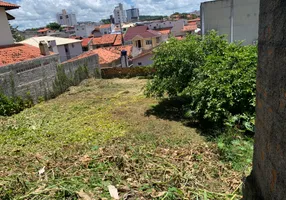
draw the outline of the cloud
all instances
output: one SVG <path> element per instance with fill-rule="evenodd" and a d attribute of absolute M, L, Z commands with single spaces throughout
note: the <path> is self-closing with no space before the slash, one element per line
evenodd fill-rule
<path fill-rule="evenodd" d="M 118 0 L 44 0 L 19 0 L 14 2 L 22 7 L 16 10 L 9 11 L 12 15 L 16 17 L 16 20 L 11 21 L 12 26 L 17 26 L 21 29 L 41 27 L 51 22 L 56 21 L 56 13 L 61 12 L 62 9 L 65 9 L 69 12 L 75 13 L 78 21 L 99 21 L 104 18 L 108 18 L 113 12 L 114 7 L 119 3 L 123 3 L 125 9 L 135 6 L 139 8 L 140 14 L 145 15 L 169 15 L 175 11 L 184 12 L 190 12 L 199 9 L 200 3 L 205 0 L 182 0 L 178 1 L 170 0 L 126 0 L 122 1 Z"/>

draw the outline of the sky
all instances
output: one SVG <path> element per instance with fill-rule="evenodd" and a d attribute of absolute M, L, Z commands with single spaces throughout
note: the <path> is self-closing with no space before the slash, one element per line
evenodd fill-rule
<path fill-rule="evenodd" d="M 42 27 L 51 22 L 56 22 L 56 13 L 59 13 L 63 9 L 76 14 L 77 21 L 100 21 L 101 19 L 108 18 L 113 12 L 114 7 L 119 3 L 123 3 L 124 9 L 128 9 L 134 6 L 140 10 L 140 15 L 169 15 L 175 12 L 189 12 L 200 9 L 200 3 L 208 0 L 3 0 L 11 3 L 15 3 L 21 6 L 20 9 L 8 11 L 11 14 L 17 18 L 11 21 L 12 26 L 18 26 L 19 29 L 22 30 L 29 28 L 33 28 Z"/>

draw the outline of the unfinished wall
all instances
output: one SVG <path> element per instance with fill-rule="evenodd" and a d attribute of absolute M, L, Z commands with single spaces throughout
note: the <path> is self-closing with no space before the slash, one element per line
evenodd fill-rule
<path fill-rule="evenodd" d="M 253 44 L 258 38 L 258 29 L 259 7 L 259 0 L 233 0 L 233 37 L 234 41 L 239 40 L 245 40 L 244 44 Z M 231 41 L 231 4 L 232 0 L 219 0 L 215 1 L 205 2 L 201 4 L 201 20 L 202 34 L 205 34 L 209 31 L 213 29 L 219 32 L 219 34 L 225 34 L 228 36 L 228 40 Z"/>
<path fill-rule="evenodd" d="M 28 96 L 33 98 L 35 102 L 40 97 L 46 98 L 50 98 L 54 91 L 55 85 L 55 80 L 58 74 L 58 65 L 59 55 L 52 55 L 27 61 L 19 63 L 8 65 L 0 68 L 0 92 L 1 92 L 8 96 L 19 96 L 25 98 Z M 72 79 L 75 75 L 76 71 L 81 67 L 86 66 L 88 71 L 89 76 L 94 76 L 97 72 L 98 67 L 99 69 L 98 58 L 97 54 L 89 57 L 76 60 L 70 62 L 62 63 L 62 68 L 68 78 Z"/>
<path fill-rule="evenodd" d="M 257 75 L 257 97 L 256 120 L 255 146 L 254 153 L 253 170 L 251 176 L 247 178 L 244 193 L 244 199 L 250 200 L 253 199 L 278 200 L 286 199 L 286 172 L 285 168 L 286 164 L 286 88 L 286 37 L 286 1 L 282 0 L 261 0 L 260 11 L 259 44 L 259 63 Z"/>

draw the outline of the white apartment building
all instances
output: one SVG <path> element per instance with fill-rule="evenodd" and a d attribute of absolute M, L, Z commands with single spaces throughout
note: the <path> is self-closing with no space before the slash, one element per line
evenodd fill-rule
<path fill-rule="evenodd" d="M 114 12 L 114 22 L 115 24 L 124 23 L 126 22 L 126 18 L 125 11 L 123 8 L 123 6 L 120 2 L 119 5 L 120 6 L 115 7 Z"/>
<path fill-rule="evenodd" d="M 126 10 L 127 18 L 127 22 L 134 22 L 139 21 L 139 9 L 137 8 L 133 8 Z"/>
<path fill-rule="evenodd" d="M 73 13 L 68 14 L 65 9 L 61 11 L 63 12 L 62 13 L 58 13 L 56 17 L 57 17 L 57 23 L 61 25 L 72 26 L 77 25 L 76 15 Z"/>

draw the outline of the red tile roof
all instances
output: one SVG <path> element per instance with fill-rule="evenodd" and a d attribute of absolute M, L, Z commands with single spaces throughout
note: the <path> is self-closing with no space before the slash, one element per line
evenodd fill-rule
<path fill-rule="evenodd" d="M 94 39 L 92 38 L 83 38 L 82 41 L 82 47 L 87 47 L 89 43 Z"/>
<path fill-rule="evenodd" d="M 10 10 L 19 8 L 21 6 L 19 6 L 15 4 L 13 4 L 6 2 L 0 0 L 0 7 L 4 7 L 6 11 L 7 10 Z"/>
<path fill-rule="evenodd" d="M 110 28 L 111 26 L 111 24 L 102 24 L 104 25 L 100 25 L 99 28 L 101 29 L 106 28 Z"/>
<path fill-rule="evenodd" d="M 122 34 L 118 34 L 115 41 L 113 45 L 116 46 L 122 45 Z"/>
<path fill-rule="evenodd" d="M 172 28 L 165 28 L 161 29 L 157 29 L 156 31 L 160 32 L 161 34 L 166 35 L 170 34 Z"/>
<path fill-rule="evenodd" d="M 96 45 L 113 45 L 115 46 L 120 45 L 122 44 L 121 35 L 119 34 L 106 34 L 102 36 L 101 37 L 93 38 L 93 44 Z"/>
<path fill-rule="evenodd" d="M 197 28 L 197 24 L 195 23 L 196 24 L 190 23 L 192 24 L 189 24 L 183 27 L 182 31 L 187 32 L 191 31 L 195 31 Z"/>
<path fill-rule="evenodd" d="M 188 22 L 195 22 L 200 21 L 200 18 L 196 18 L 196 19 L 189 20 Z"/>
<path fill-rule="evenodd" d="M 158 32 L 153 30 L 148 30 L 148 27 L 146 26 L 139 26 L 135 27 L 130 27 L 127 31 L 124 38 L 125 41 L 129 41 L 133 39 L 134 37 L 138 35 L 142 37 L 143 38 L 149 38 L 159 36 L 161 36 L 161 33 Z"/>
<path fill-rule="evenodd" d="M 43 28 L 45 29 L 41 29 L 36 32 L 41 33 L 46 32 L 50 30 L 49 28 Z"/>
<path fill-rule="evenodd" d="M 76 60 L 88 57 L 93 55 L 98 54 L 99 58 L 99 63 L 102 64 L 109 64 L 116 60 L 120 59 L 122 50 L 126 50 L 128 54 L 128 56 L 130 56 L 132 52 L 132 45 L 127 45 L 129 46 L 112 47 L 95 49 L 96 50 L 91 50 L 82 54 L 67 61 L 67 62 L 71 62 Z"/>
<path fill-rule="evenodd" d="M 126 41 L 129 41 L 133 39 L 134 37 L 140 33 L 144 32 L 148 30 L 148 27 L 146 26 L 138 26 L 136 27 L 132 27 L 128 28 L 128 29 L 124 37 L 125 42 Z"/>
<path fill-rule="evenodd" d="M 12 64 L 24 61 L 29 60 L 40 57 L 43 57 L 40 52 L 40 49 L 36 47 L 26 44 L 13 44 L 15 45 L 3 46 L 5 47 L 0 47 L 0 67 L 5 65 Z"/>

